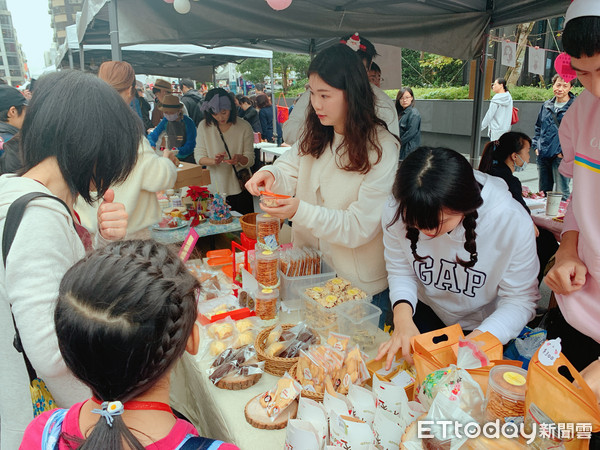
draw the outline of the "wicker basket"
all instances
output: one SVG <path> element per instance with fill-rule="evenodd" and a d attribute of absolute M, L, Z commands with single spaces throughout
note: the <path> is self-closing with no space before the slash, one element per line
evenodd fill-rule
<path fill-rule="evenodd" d="M 267 339 L 270 333 L 275 327 L 275 325 L 262 330 L 257 336 L 255 342 L 255 347 L 259 361 L 265 361 L 264 371 L 270 374 L 281 377 L 287 372 L 298 362 L 299 357 L 291 358 L 271 357 L 267 356 L 265 352 Z M 284 331 L 297 325 L 295 324 L 283 324 L 282 327 Z M 317 344 L 321 342 L 318 334 L 313 331 L 313 333 L 317 338 Z"/>
<path fill-rule="evenodd" d="M 324 394 L 322 394 L 310 391 L 303 389 L 301 392 L 301 396 L 304 398 L 308 398 L 318 402 L 322 402 L 324 397 Z M 296 362 L 289 371 L 291 377 L 297 380 L 296 376 L 297 364 Z"/>
<path fill-rule="evenodd" d="M 257 239 L 256 230 L 256 218 L 259 213 L 251 213 L 243 215 L 240 219 L 240 224 L 245 235 L 250 239 L 255 240 Z"/>

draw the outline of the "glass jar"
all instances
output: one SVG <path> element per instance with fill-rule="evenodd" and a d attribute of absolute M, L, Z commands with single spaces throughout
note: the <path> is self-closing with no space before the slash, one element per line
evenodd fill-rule
<path fill-rule="evenodd" d="M 273 288 L 278 287 L 279 283 L 278 267 L 279 259 L 279 250 L 270 250 L 261 248 L 258 243 L 255 248 L 255 257 L 256 265 L 255 276 L 257 281 L 262 287 Z"/>
<path fill-rule="evenodd" d="M 266 321 L 277 319 L 277 303 L 279 295 L 278 289 L 262 288 L 257 292 L 255 302 L 255 309 L 257 316 L 261 319 Z"/>

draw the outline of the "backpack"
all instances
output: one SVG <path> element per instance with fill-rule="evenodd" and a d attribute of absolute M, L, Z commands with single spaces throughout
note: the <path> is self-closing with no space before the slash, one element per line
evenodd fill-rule
<path fill-rule="evenodd" d="M 44 427 L 41 440 L 41 450 L 57 450 L 59 441 L 62 431 L 62 426 L 65 417 L 68 411 L 67 409 L 56 409 L 50 416 Z M 207 438 L 195 436 L 188 434 L 175 450 L 217 450 L 223 442 Z"/>

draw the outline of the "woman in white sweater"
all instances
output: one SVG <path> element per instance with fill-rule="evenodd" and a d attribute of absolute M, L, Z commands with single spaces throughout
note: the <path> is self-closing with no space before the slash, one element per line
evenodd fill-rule
<path fill-rule="evenodd" d="M 387 367 L 401 347 L 403 356 L 410 359 L 410 338 L 418 334 L 458 323 L 473 337 L 488 330 L 504 344 L 518 335 L 534 314 L 539 295 L 537 277 L 539 265 L 534 232 L 530 216 L 510 194 L 503 180 L 474 170 L 463 156 L 451 149 L 422 147 L 404 160 L 397 174 L 392 196 L 384 209 L 382 218 L 386 261 L 395 328 L 392 338 L 380 347 L 378 359 L 387 354 Z"/>
<path fill-rule="evenodd" d="M 42 193 L 54 198 L 37 198 L 27 205 L 6 260 L 0 267 L 0 449 L 18 449 L 24 429 L 33 418 L 28 375 L 23 357 L 12 345 L 15 332 L 11 315 L 12 311 L 26 353 L 38 376 L 44 380 L 59 407 L 67 407 L 90 397 L 89 389 L 76 379 L 67 368 L 59 351 L 53 318 L 61 278 L 71 266 L 85 255 L 84 238 L 85 230 L 78 223 L 73 207 L 77 196 L 90 203 L 98 197 L 104 199 L 98 210 L 97 244 L 124 237 L 127 226 L 127 215 L 122 204 L 113 203 L 112 185 L 123 181 L 132 170 L 136 160 L 136 148 L 142 136 L 141 125 L 129 107 L 110 86 L 93 75 L 75 71 L 64 71 L 46 75 L 38 81 L 22 128 L 21 153 L 24 165 L 19 173 L 0 176 L 0 237 L 4 232 L 8 208 L 19 198 L 28 193 Z M 91 192 L 92 185 L 98 192 Z"/>
<path fill-rule="evenodd" d="M 218 192 L 227 195 L 227 202 L 233 210 L 243 214 L 254 212 L 253 199 L 246 189 L 241 189 L 236 175 L 254 165 L 254 137 L 251 125 L 246 120 L 238 120 L 236 107 L 232 96 L 220 87 L 208 91 L 201 109 L 205 115 L 205 120 L 199 123 L 194 154 L 197 163 L 208 167 L 211 175 L 211 182 Z"/>
<path fill-rule="evenodd" d="M 488 135 L 491 141 L 496 141 L 505 133 L 511 130 L 511 125 L 513 105 L 512 97 L 507 87 L 506 80 L 500 78 L 495 80 L 492 85 L 492 89 L 495 94 L 490 102 L 489 108 L 485 115 L 481 125 L 481 131 L 488 127 Z"/>
<path fill-rule="evenodd" d="M 114 189 L 116 201 L 124 204 L 129 217 L 127 238 L 142 238 L 149 237 L 147 227 L 160 221 L 161 217 L 161 210 L 157 199 L 156 192 L 172 188 L 176 180 L 177 174 L 176 164 L 180 164 L 171 150 L 164 150 L 162 156 L 157 155 L 146 138 L 142 137 L 139 142 L 137 162 L 135 168 L 124 183 Z M 98 76 L 112 86 L 119 94 L 128 106 L 135 97 L 135 71 L 129 63 L 121 61 L 108 61 L 101 64 L 99 69 Z M 96 218 L 99 201 L 90 205 L 80 199 L 75 208 L 80 215 L 82 223 L 88 230 L 92 231 L 96 229 Z"/>
<path fill-rule="evenodd" d="M 301 140 L 275 161 L 274 165 L 261 168 L 246 185 L 254 196 L 264 189 L 295 196 L 289 199 L 278 200 L 279 206 L 270 208 L 262 206 L 264 211 L 276 217 L 293 219 L 293 244 L 320 249 L 339 274 L 375 297 L 373 303 L 390 311 L 380 221 L 382 208 L 390 192 L 399 154 L 399 141 L 385 129 L 385 123 L 376 116 L 374 96 L 360 59 L 352 49 L 345 45 L 338 44 L 318 53 L 308 70 L 311 101 L 307 115 L 306 132 Z"/>

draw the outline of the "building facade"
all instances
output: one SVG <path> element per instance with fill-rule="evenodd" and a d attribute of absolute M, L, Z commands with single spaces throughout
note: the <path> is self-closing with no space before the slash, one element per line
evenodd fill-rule
<path fill-rule="evenodd" d="M 4 79 L 8 84 L 15 86 L 23 84 L 26 80 L 25 61 L 21 48 L 18 42 L 16 32 L 13 26 L 11 13 L 7 9 L 6 0 L 0 0 L 0 28 L 1 32 L 0 41 L 0 77 Z"/>
<path fill-rule="evenodd" d="M 66 27 L 76 23 L 76 14 L 82 10 L 83 0 L 48 0 L 49 13 L 51 16 L 51 26 L 54 31 L 54 41 L 57 47 L 63 44 L 66 38 Z"/>

